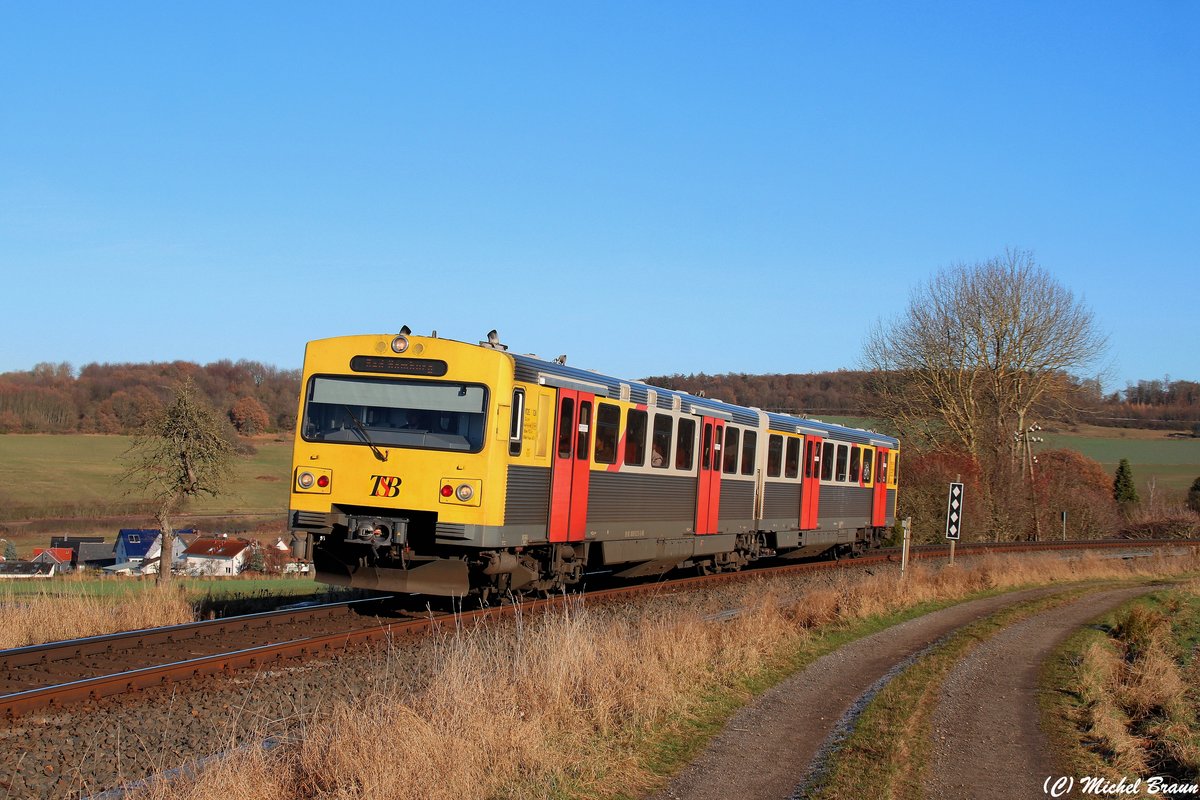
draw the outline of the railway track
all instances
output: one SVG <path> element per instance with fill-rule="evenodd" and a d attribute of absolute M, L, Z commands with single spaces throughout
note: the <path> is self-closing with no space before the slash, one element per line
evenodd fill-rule
<path fill-rule="evenodd" d="M 12 718 L 42 709 L 49 709 L 216 674 L 262 668 L 288 660 L 310 658 L 354 645 L 421 633 L 452 619 L 454 624 L 471 624 L 512 614 L 518 606 L 509 605 L 454 612 L 406 611 L 385 605 L 388 597 L 277 611 L 5 650 L 0 650 L 0 716 Z M 887 549 L 853 560 L 810 562 L 633 585 L 587 593 L 588 602 L 613 602 L 641 595 L 749 579 L 899 561 L 899 549 Z M 1017 552 L 1094 549 L 1146 550 L 1167 545 L 1196 546 L 1193 540 L 1146 541 L 1113 540 L 1100 542 L 959 544 L 959 556 L 991 552 Z M 535 613 L 561 605 L 563 597 L 521 602 L 522 613 Z M 949 549 L 938 545 L 913 548 L 911 557 L 917 560 L 944 557 Z"/>

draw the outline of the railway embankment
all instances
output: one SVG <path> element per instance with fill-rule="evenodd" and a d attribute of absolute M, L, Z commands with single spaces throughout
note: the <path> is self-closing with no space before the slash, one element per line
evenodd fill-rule
<path fill-rule="evenodd" d="M 735 710 L 798 671 L 854 642 L 945 607 L 1009 589 L 1083 580 L 1152 578 L 1200 569 L 1200 558 L 1190 555 L 1136 559 L 980 556 L 951 567 L 918 563 L 901 582 L 894 567 L 875 567 L 772 580 L 763 578 L 700 592 L 671 591 L 623 605 L 568 604 L 559 614 L 516 618 L 493 626 L 444 628 L 436 635 L 404 640 L 378 650 L 357 650 L 256 673 L 240 673 L 0 724 L 0 796 L 64 796 L 93 793 L 216 754 L 225 755 L 189 776 L 143 789 L 148 797 L 315 797 L 345 794 L 397 797 L 626 797 L 650 794 L 664 786 L 667 777 L 695 758 Z"/>

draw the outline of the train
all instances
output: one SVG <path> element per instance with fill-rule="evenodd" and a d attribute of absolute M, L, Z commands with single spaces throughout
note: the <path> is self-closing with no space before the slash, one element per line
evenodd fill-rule
<path fill-rule="evenodd" d="M 900 451 L 896 437 L 794 415 L 775 413 L 568 366 L 565 357 L 550 359 L 510 352 L 494 330 L 478 343 L 414 334 L 405 326 L 397 333 L 342 336 L 311 341 L 306 346 L 294 446 L 288 523 L 295 555 L 313 563 L 316 580 L 326 584 L 399 593 L 488 598 L 572 590 L 593 574 L 633 579 L 687 569 L 704 574 L 738 570 L 761 560 L 853 556 L 880 545 L 894 522 Z"/>

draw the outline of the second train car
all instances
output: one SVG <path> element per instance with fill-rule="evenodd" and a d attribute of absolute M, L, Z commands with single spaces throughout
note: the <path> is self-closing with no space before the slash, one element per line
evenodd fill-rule
<path fill-rule="evenodd" d="M 878 433 L 740 406 L 587 371 L 531 356 L 509 353 L 493 334 L 478 344 L 402 332 L 398 334 L 344 336 L 307 344 L 294 450 L 289 520 L 295 553 L 313 560 L 318 581 L 351 587 L 449 596 L 559 590 L 578 584 L 592 571 L 636 578 L 684 568 L 706 573 L 740 569 L 757 559 L 852 555 L 879 544 L 894 521 L 899 442 Z"/>

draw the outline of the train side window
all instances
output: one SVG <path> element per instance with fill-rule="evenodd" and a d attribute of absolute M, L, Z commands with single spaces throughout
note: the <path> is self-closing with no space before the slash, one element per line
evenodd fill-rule
<path fill-rule="evenodd" d="M 617 406 L 609 403 L 600 403 L 597 407 L 595 445 L 595 459 L 596 463 L 611 464 L 616 463 L 619 436 L 620 411 Z"/>
<path fill-rule="evenodd" d="M 785 470 L 784 474 L 786 478 L 794 479 L 799 476 L 800 448 L 800 439 L 788 437 L 786 447 Z"/>
<path fill-rule="evenodd" d="M 757 433 L 754 431 L 746 431 L 743 438 L 741 472 L 742 475 L 754 475 L 755 471 L 755 465 Z"/>
<path fill-rule="evenodd" d="M 673 421 L 671 417 L 663 414 L 655 414 L 652 438 L 653 453 L 652 458 L 652 466 L 658 468 L 668 468 L 673 428 Z"/>
<path fill-rule="evenodd" d="M 631 409 L 627 411 L 624 463 L 630 466 L 642 466 L 645 462 L 645 454 L 647 423 L 648 414 L 645 410 Z"/>
<path fill-rule="evenodd" d="M 848 446 L 843 444 L 837 446 L 836 480 L 842 482 L 847 480 L 847 466 Z"/>
<path fill-rule="evenodd" d="M 832 442 L 824 442 L 822 450 L 821 481 L 831 481 L 833 477 L 835 446 Z"/>
<path fill-rule="evenodd" d="M 512 403 L 509 442 L 510 455 L 519 456 L 522 450 L 523 428 L 525 405 L 525 389 L 518 388 L 514 389 Z"/>
<path fill-rule="evenodd" d="M 851 446 L 850 455 L 849 478 L 851 482 L 858 483 L 860 478 L 861 450 L 858 445 Z"/>
<path fill-rule="evenodd" d="M 899 454 L 895 454 L 892 459 L 891 469 L 889 481 L 889 485 L 894 488 L 898 485 L 899 471 Z"/>
<path fill-rule="evenodd" d="M 592 402 L 583 400 L 580 404 L 577 436 L 576 455 L 577 459 L 582 460 L 587 460 L 589 455 L 589 441 L 590 435 Z"/>
<path fill-rule="evenodd" d="M 723 456 L 723 472 L 727 474 L 733 474 L 737 472 L 739 451 L 739 442 L 740 434 L 739 429 L 727 425 L 726 429 Z"/>
<path fill-rule="evenodd" d="M 695 421 L 691 419 L 679 419 L 675 464 L 676 469 L 685 470 L 692 469 L 695 444 L 695 436 L 696 428 Z"/>
<path fill-rule="evenodd" d="M 713 425 L 709 422 L 705 422 L 702 427 L 702 438 L 701 457 L 702 469 L 707 470 L 711 469 L 712 464 L 713 446 Z"/>
<path fill-rule="evenodd" d="M 557 452 L 559 458 L 570 458 L 572 454 L 574 415 L 574 400 L 570 398 L 563 398 L 560 403 Z"/>
<path fill-rule="evenodd" d="M 769 436 L 768 444 L 767 465 L 767 477 L 779 477 L 782 469 L 783 447 L 782 436 L 774 434 Z"/>
<path fill-rule="evenodd" d="M 873 482 L 873 462 L 874 450 L 868 448 L 864 448 L 862 470 L 862 482 L 869 487 Z"/>

